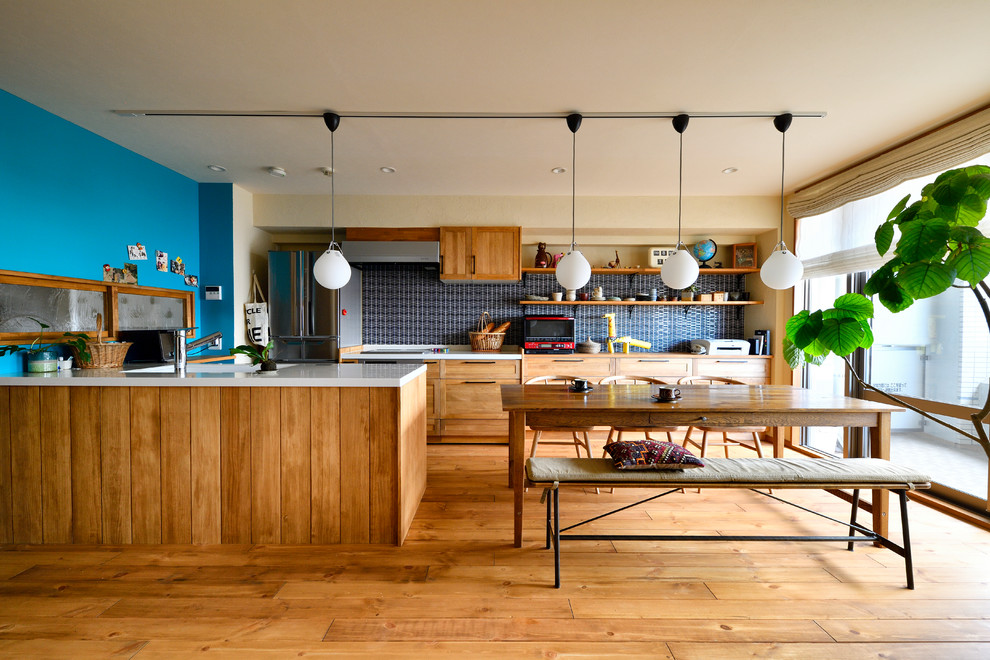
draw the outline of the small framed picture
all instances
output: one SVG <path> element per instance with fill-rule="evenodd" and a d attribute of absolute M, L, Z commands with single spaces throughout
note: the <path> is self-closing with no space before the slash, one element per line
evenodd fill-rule
<path fill-rule="evenodd" d="M 732 268 L 755 268 L 757 265 L 757 247 L 755 242 L 753 243 L 748 243 L 734 244 L 732 247 L 732 253 L 733 257 L 732 264 Z"/>
<path fill-rule="evenodd" d="M 668 247 L 653 247 L 649 249 L 649 266 L 655 268 L 662 266 L 666 259 L 676 251 L 672 245 Z"/>

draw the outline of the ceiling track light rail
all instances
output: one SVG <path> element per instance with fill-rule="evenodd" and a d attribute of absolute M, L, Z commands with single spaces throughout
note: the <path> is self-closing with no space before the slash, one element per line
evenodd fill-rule
<path fill-rule="evenodd" d="M 340 112 L 334 114 L 340 118 L 392 119 L 562 119 L 573 113 L 425 113 L 403 112 Z M 326 113 L 320 112 L 262 111 L 201 111 L 161 110 L 112 110 L 114 114 L 123 117 L 173 117 L 262 118 L 323 118 Z M 580 113 L 584 119 L 672 119 L 680 115 L 687 115 L 694 119 L 777 118 L 781 113 L 760 111 L 750 112 L 660 112 L 598 112 Z M 790 112 L 791 118 L 807 118 L 820 119 L 826 117 L 827 112 Z"/>

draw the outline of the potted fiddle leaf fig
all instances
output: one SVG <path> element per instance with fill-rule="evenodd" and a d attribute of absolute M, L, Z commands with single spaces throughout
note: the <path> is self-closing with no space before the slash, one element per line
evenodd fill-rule
<path fill-rule="evenodd" d="M 260 364 L 260 371 L 267 372 L 272 372 L 277 371 L 277 364 L 269 355 L 273 345 L 273 341 L 269 341 L 265 347 L 259 350 L 258 348 L 252 345 L 240 345 L 229 350 L 229 355 L 242 354 L 248 356 L 251 360 L 252 364 L 256 365 Z"/>
<path fill-rule="evenodd" d="M 951 288 L 967 288 L 975 297 L 990 331 L 990 286 L 986 281 L 990 271 L 990 240 L 976 227 L 986 214 L 990 190 L 990 167 L 979 165 L 947 171 L 923 187 L 920 198 L 909 205 L 910 194 L 899 201 L 874 235 L 877 252 L 883 257 L 893 248 L 891 256 L 867 281 L 863 295 L 853 293 L 840 296 L 830 309 L 800 312 L 787 320 L 783 342 L 784 355 L 793 370 L 803 363 L 821 364 L 830 353 L 845 360 L 850 372 L 864 388 L 875 392 L 977 442 L 990 458 L 990 440 L 985 419 L 990 413 L 990 393 L 981 410 L 971 415 L 976 435 L 944 421 L 863 380 L 850 361 L 849 355 L 859 348 L 870 348 L 874 339 L 870 324 L 874 312 L 873 301 L 865 296 L 876 296 L 882 304 L 894 314 L 907 309 L 917 300 L 935 296 Z"/>

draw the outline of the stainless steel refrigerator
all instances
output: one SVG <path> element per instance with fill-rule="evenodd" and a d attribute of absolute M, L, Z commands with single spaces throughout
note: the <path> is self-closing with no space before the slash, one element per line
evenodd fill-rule
<path fill-rule="evenodd" d="M 277 362 L 299 362 L 338 361 L 340 347 L 360 345 L 362 341 L 362 272 L 352 267 L 350 281 L 340 290 L 326 289 L 317 283 L 313 276 L 313 264 L 324 252 L 294 251 L 269 251 L 269 319 L 274 358 Z"/>

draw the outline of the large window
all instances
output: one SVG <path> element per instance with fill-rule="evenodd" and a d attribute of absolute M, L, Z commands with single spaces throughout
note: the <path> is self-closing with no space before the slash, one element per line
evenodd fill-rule
<path fill-rule="evenodd" d="M 960 288 L 917 302 L 907 310 L 894 315 L 875 300 L 874 346 L 860 358 L 866 381 L 972 433 L 973 428 L 967 416 L 985 403 L 990 375 L 990 340 L 986 321 L 970 289 Z M 796 304 L 803 309 L 827 308 L 838 295 L 859 290 L 871 272 L 892 255 L 878 256 L 874 248 L 873 235 L 897 201 L 910 192 L 915 200 L 923 187 L 933 176 L 905 183 L 874 197 L 849 203 L 833 211 L 799 220 L 797 252 L 808 264 L 804 286 L 799 288 Z M 969 505 L 986 508 L 988 495 L 988 459 L 979 444 L 912 411 L 892 415 L 891 460 L 932 473 L 941 494 Z M 831 356 L 823 366 L 807 366 L 802 376 L 805 386 L 822 392 L 856 394 L 854 385 L 846 376 L 845 363 Z M 816 451 L 833 454 L 841 453 L 842 434 L 830 429 L 807 429 L 801 443 Z M 987 235 L 990 223 L 985 219 L 980 228 Z M 885 402 L 889 400 L 868 392 L 868 397 Z"/>

